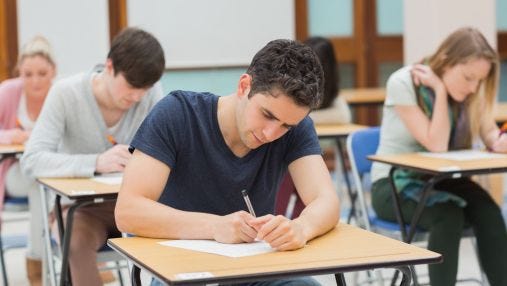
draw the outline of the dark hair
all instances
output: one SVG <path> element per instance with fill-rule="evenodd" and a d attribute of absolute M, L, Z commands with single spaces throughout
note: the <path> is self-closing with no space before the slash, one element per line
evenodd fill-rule
<path fill-rule="evenodd" d="M 323 97 L 322 102 L 318 109 L 322 109 L 327 108 L 331 106 L 334 100 L 338 96 L 339 88 L 339 81 L 338 66 L 333 47 L 331 43 L 328 39 L 321 37 L 312 37 L 307 39 L 304 43 L 310 47 L 316 54 L 320 62 L 323 69 L 324 75 L 324 86 Z"/>
<path fill-rule="evenodd" d="M 164 52 L 159 42 L 154 36 L 147 32 L 137 28 L 126 28 L 113 39 L 110 50 L 107 57 L 112 60 L 115 75 L 122 73 L 129 84 L 135 88 L 146 88 L 150 87 L 159 80 L 162 75 L 165 65 Z"/>
<path fill-rule="evenodd" d="M 274 96 L 276 95 L 272 91 L 276 90 L 281 92 L 292 98 L 296 104 L 314 109 L 319 106 L 322 97 L 323 73 L 322 68 L 314 52 L 307 46 L 291 40 L 278 39 L 270 42 L 255 55 L 246 73 L 252 77 L 251 91 L 249 97 L 256 93 L 268 93 Z"/>

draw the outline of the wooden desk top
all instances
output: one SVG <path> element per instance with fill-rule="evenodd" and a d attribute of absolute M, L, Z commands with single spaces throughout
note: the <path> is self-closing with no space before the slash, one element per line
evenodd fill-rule
<path fill-rule="evenodd" d="M 67 197 L 71 199 L 89 198 L 102 197 L 116 197 L 121 185 L 113 185 L 102 183 L 97 182 L 89 178 L 38 178 L 37 181 L 46 187 L 51 189 L 63 196 Z"/>
<path fill-rule="evenodd" d="M 344 96 L 344 97 L 348 104 L 352 105 L 367 104 L 383 104 L 385 97 L 386 92 L 385 88 L 359 88 L 357 89 L 344 89 L 340 92 L 340 96 Z"/>
<path fill-rule="evenodd" d="M 20 144 L 11 144 L 9 145 L 0 145 L 0 155 L 8 154 L 12 154 L 23 153 L 24 151 L 24 145 Z"/>
<path fill-rule="evenodd" d="M 396 166 L 417 170 L 422 172 L 434 174 L 457 173 L 470 172 L 475 174 L 488 173 L 503 172 L 507 171 L 507 160 L 504 158 L 491 158 L 485 159 L 463 160 L 463 161 L 438 158 L 424 156 L 418 153 L 408 153 L 410 154 L 376 155 L 368 156 L 369 160 L 390 164 Z"/>
<path fill-rule="evenodd" d="M 369 127 L 365 125 L 351 124 L 320 124 L 315 126 L 316 131 L 319 138 L 332 137 L 342 137 L 347 136 L 351 133 L 358 130 L 363 129 Z"/>
<path fill-rule="evenodd" d="M 248 280 L 273 279 L 284 277 L 344 272 L 383 267 L 440 262 L 442 258 L 440 254 L 395 240 L 345 224 L 339 224 L 336 228 L 324 235 L 309 242 L 307 246 L 299 250 L 283 252 L 276 252 L 247 257 L 235 258 L 200 252 L 164 246 L 157 243 L 165 239 L 155 239 L 134 237 L 109 239 L 107 244 L 128 258 L 141 268 L 149 271 L 165 282 L 174 285 L 189 283 L 231 283 L 241 278 L 243 283 Z M 212 277 L 183 279 L 176 275 L 184 273 L 198 273 L 207 272 L 211 273 Z"/>
<path fill-rule="evenodd" d="M 507 122 L 507 102 L 498 102 L 495 108 L 494 114 L 494 118 L 497 123 L 500 123 Z"/>

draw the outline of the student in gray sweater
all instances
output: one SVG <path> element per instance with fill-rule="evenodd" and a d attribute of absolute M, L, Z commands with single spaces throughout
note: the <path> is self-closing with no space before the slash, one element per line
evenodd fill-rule
<path fill-rule="evenodd" d="M 159 42 L 150 34 L 137 28 L 127 28 L 114 39 L 105 64 L 88 72 L 69 77 L 56 83 L 50 91 L 39 118 L 34 128 L 21 161 L 22 170 L 31 177 L 90 177 L 97 173 L 122 172 L 131 155 L 128 151 L 128 145 L 145 116 L 162 96 L 160 85 L 155 83 L 160 79 L 165 65 L 164 54 Z M 103 203 L 80 208 L 76 211 L 70 248 L 69 260 L 73 285 L 102 285 L 96 262 L 96 252 L 105 242 L 108 237 L 121 235 L 116 227 L 113 212 L 115 203 Z M 30 207 L 39 207 L 41 202 L 30 201 Z"/>

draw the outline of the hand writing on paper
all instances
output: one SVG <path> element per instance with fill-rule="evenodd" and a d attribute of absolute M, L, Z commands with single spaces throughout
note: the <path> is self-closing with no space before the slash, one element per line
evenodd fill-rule
<path fill-rule="evenodd" d="M 19 128 L 15 128 L 7 131 L 7 138 L 10 138 L 11 144 L 20 144 L 24 143 L 29 137 L 30 133 L 31 132 L 23 130 Z"/>
<path fill-rule="evenodd" d="M 271 247 L 280 250 L 294 250 L 303 247 L 307 242 L 301 226 L 297 221 L 289 219 L 281 215 L 274 216 L 272 215 L 265 215 L 248 221 L 248 223 L 257 230 L 257 239 L 262 240 L 270 244 Z"/>
<path fill-rule="evenodd" d="M 491 149 L 493 152 L 502 153 L 507 153 L 507 134 L 505 133 L 501 133 L 497 140 L 494 141 L 491 147 Z"/>
<path fill-rule="evenodd" d="M 96 163 L 96 172 L 101 173 L 122 172 L 124 169 L 128 161 L 132 156 L 128 150 L 128 146 L 119 144 L 114 146 L 98 156 Z"/>
<path fill-rule="evenodd" d="M 254 218 L 247 212 L 243 211 L 239 211 L 234 213 L 224 216 L 219 217 L 218 221 L 214 226 L 213 232 L 213 236 L 214 240 L 224 243 L 232 243 L 253 242 L 257 235 L 257 231 L 246 222 Z"/>

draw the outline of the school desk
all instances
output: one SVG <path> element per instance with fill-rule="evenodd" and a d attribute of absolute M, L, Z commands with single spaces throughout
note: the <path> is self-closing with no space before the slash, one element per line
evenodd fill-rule
<path fill-rule="evenodd" d="M 343 140 L 350 134 L 355 131 L 363 129 L 369 126 L 354 124 L 319 124 L 314 126 L 315 128 L 319 139 L 323 139 L 330 138 L 335 139 L 336 144 L 337 148 L 336 152 L 339 158 L 341 166 L 342 176 L 346 183 L 347 192 L 351 201 L 351 208 L 346 222 L 350 223 L 351 219 L 355 214 L 355 203 L 356 195 L 352 189 L 350 179 L 346 167 L 344 155 L 345 150 L 343 146 Z M 341 185 L 337 181 L 337 186 Z"/>
<path fill-rule="evenodd" d="M 73 218 L 75 212 L 79 207 L 116 200 L 120 185 L 113 185 L 97 182 L 89 178 L 38 178 L 37 180 L 41 187 L 42 197 L 42 211 L 44 235 L 45 251 L 50 273 L 51 285 L 56 285 L 54 265 L 52 258 L 50 227 L 47 215 L 49 207 L 48 204 L 49 192 L 56 194 L 55 201 L 55 215 L 57 222 L 59 234 L 59 238 L 61 242 L 61 254 L 62 259 L 61 264 L 60 281 L 59 285 L 70 285 L 68 271 L 69 267 L 68 260 L 68 256 L 71 236 L 72 232 Z M 61 201 L 62 198 L 67 198 L 75 201 L 70 206 L 67 213 L 67 218 L 65 228 L 63 221 Z"/>
<path fill-rule="evenodd" d="M 407 154 L 377 155 L 369 156 L 370 160 L 387 164 L 392 165 L 389 176 L 395 200 L 395 210 L 404 242 L 411 242 L 416 232 L 416 226 L 419 220 L 425 205 L 430 189 L 437 183 L 445 179 L 452 178 L 458 178 L 462 176 L 467 176 L 507 172 L 507 159 L 503 158 L 492 158 L 482 159 L 460 160 L 446 159 L 424 156 L 419 153 L 409 153 Z M 405 226 L 405 221 L 400 210 L 400 199 L 394 183 L 394 172 L 398 169 L 402 169 L 411 170 L 430 175 L 431 177 L 423 187 L 422 195 L 418 204 L 414 215 L 411 220 L 410 227 L 407 233 Z"/>
<path fill-rule="evenodd" d="M 380 105 L 384 103 L 386 91 L 385 88 L 357 88 L 355 89 L 344 89 L 340 92 L 340 96 L 344 96 L 345 99 L 349 105 Z"/>
<path fill-rule="evenodd" d="M 353 110 L 354 118 L 354 122 L 372 126 L 380 125 L 381 112 L 381 108 L 384 102 L 386 94 L 386 90 L 382 86 L 377 88 L 363 88 L 345 89 L 341 90 L 339 96 L 343 96 Z"/>
<path fill-rule="evenodd" d="M 136 237 L 108 239 L 108 245 L 134 263 L 134 269 L 132 279 L 132 285 L 140 285 L 139 268 L 147 271 L 163 282 L 172 285 L 191 285 L 213 283 L 227 284 L 286 278 L 327 274 L 335 274 L 338 285 L 344 285 L 343 272 L 359 271 L 387 267 L 400 269 L 404 275 L 404 285 L 409 285 L 411 278 L 411 273 L 408 269 L 409 265 L 433 263 L 441 262 L 442 258 L 440 254 L 370 232 L 345 224 L 340 224 L 329 232 L 308 242 L 306 246 L 298 250 L 274 252 L 237 258 L 165 246 L 158 244 L 165 239 L 157 239 Z"/>
<path fill-rule="evenodd" d="M 20 144 L 10 144 L 8 145 L 0 145 L 0 163 L 5 159 L 9 158 L 10 157 L 15 157 L 23 153 L 24 151 L 24 145 Z"/>

